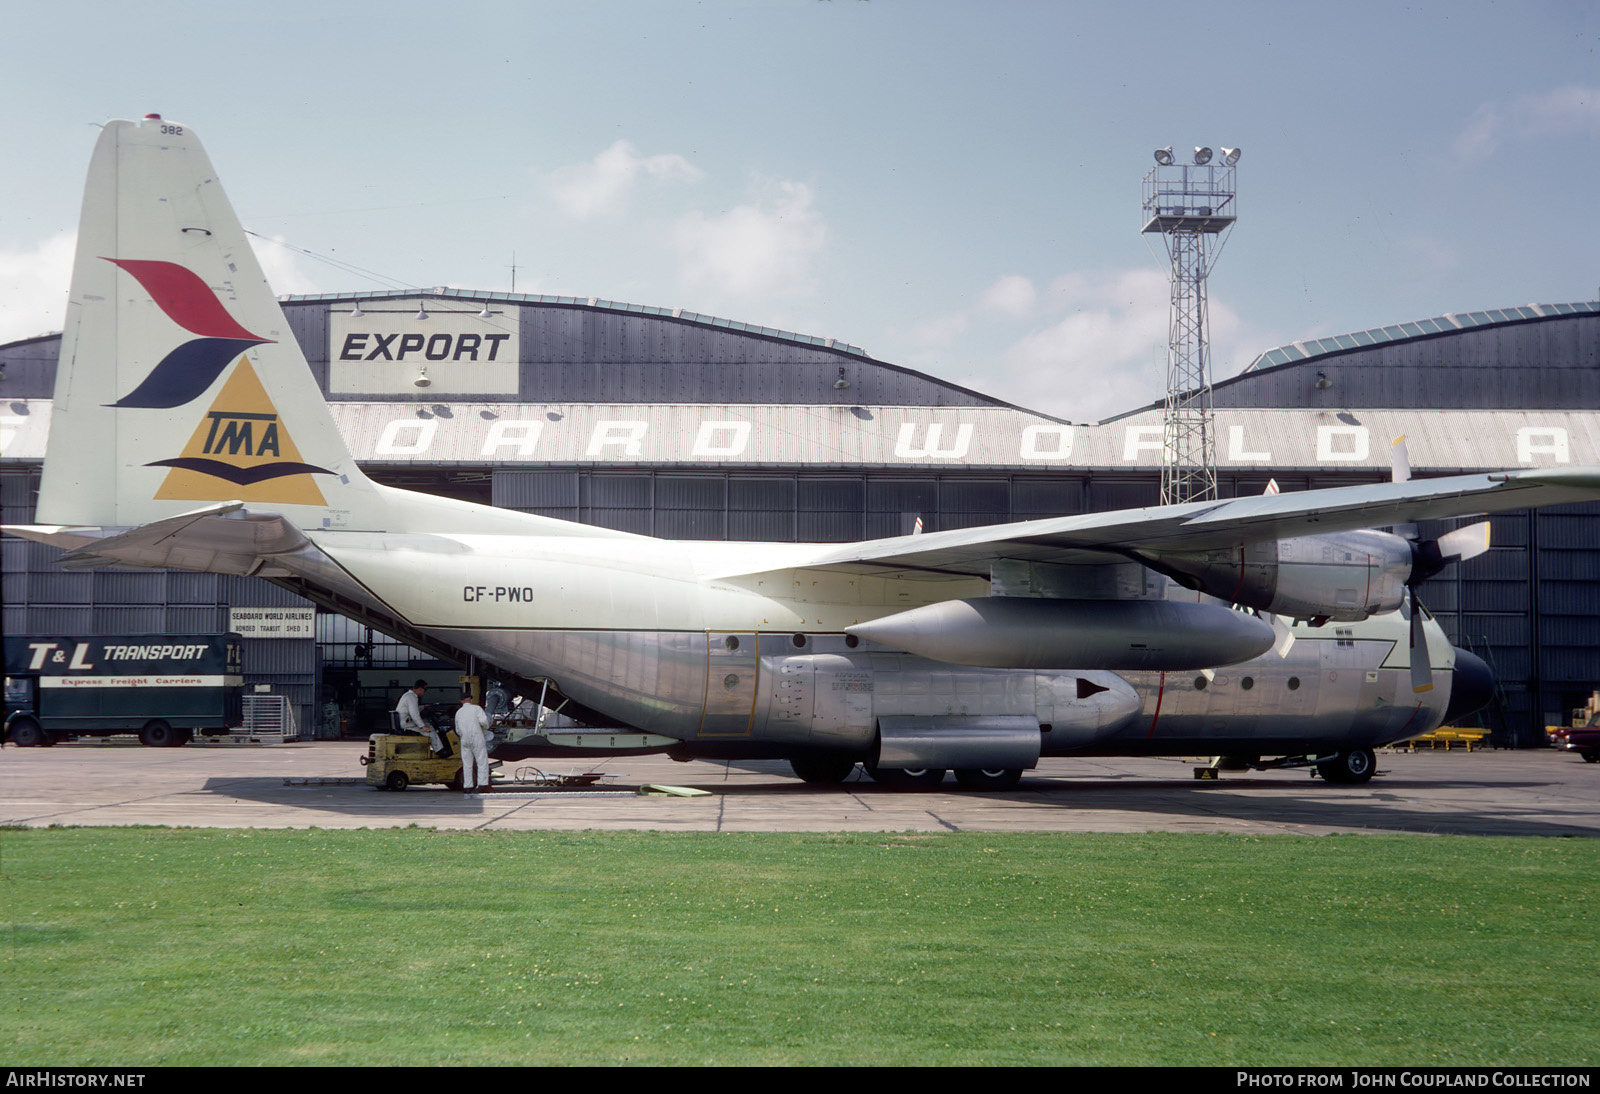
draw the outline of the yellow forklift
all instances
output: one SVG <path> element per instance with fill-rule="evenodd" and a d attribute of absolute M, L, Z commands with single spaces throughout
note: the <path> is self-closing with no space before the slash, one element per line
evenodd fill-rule
<path fill-rule="evenodd" d="M 448 747 L 449 755 L 443 758 L 432 755 L 428 736 L 397 732 L 369 735 L 369 751 L 359 760 L 366 770 L 365 781 L 376 789 L 398 791 L 414 784 L 440 784 L 459 790 L 463 784 L 459 737 L 444 719 L 428 717 L 430 722 Z M 461 677 L 463 690 L 470 690 L 476 699 L 480 695 L 480 681 L 477 676 Z M 490 781 L 492 786 L 494 770 L 501 762 L 491 760 L 489 766 Z M 397 719 L 391 711 L 391 720 Z"/>
<path fill-rule="evenodd" d="M 369 751 L 360 760 L 366 770 L 366 780 L 373 788 L 400 791 L 413 784 L 443 784 L 455 789 L 462 788 L 462 766 L 459 741 L 454 730 L 442 734 L 452 753 L 443 759 L 432 755 L 429 738 L 413 734 L 372 734 L 369 738 Z"/>

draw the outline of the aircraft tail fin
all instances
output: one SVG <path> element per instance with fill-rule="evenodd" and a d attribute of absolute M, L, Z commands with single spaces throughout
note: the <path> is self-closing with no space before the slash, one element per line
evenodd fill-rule
<path fill-rule="evenodd" d="M 386 494 L 358 471 L 199 141 L 188 127 L 152 115 L 139 122 L 111 121 L 102 130 L 88 173 L 37 519 L 59 525 L 135 526 L 174 516 L 202 504 L 234 501 L 287 514 L 302 527 L 381 527 L 385 522 Z"/>

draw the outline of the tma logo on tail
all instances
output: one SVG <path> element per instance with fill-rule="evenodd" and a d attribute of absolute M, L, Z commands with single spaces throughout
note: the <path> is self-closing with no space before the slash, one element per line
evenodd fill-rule
<path fill-rule="evenodd" d="M 333 472 L 303 462 L 293 441 L 263 389 L 248 359 L 243 356 L 178 458 L 154 461 L 148 465 L 173 468 L 154 497 L 158 499 L 263 501 L 322 506 L 327 502 L 311 476 Z"/>
<path fill-rule="evenodd" d="M 251 333 L 234 319 L 208 285 L 193 271 L 169 261 L 107 259 L 138 280 L 154 304 L 176 324 L 200 336 L 173 348 L 135 389 L 112 405 L 120 409 L 175 409 L 202 395 L 233 360 L 238 363 L 182 452 L 177 458 L 153 461 L 145 466 L 172 468 L 153 497 L 165 500 L 230 500 L 325 505 L 325 498 L 310 475 L 334 473 L 304 462 L 242 349 L 272 341 Z"/>

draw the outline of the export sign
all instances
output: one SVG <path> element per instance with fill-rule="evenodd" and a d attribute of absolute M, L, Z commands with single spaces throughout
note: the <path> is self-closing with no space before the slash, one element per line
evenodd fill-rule
<path fill-rule="evenodd" d="M 441 394 L 499 395 L 516 393 L 520 347 L 520 314 L 518 310 L 451 310 L 452 305 L 425 303 L 423 309 L 338 311 L 329 314 L 329 392 L 341 394 L 417 393 L 418 388 Z"/>

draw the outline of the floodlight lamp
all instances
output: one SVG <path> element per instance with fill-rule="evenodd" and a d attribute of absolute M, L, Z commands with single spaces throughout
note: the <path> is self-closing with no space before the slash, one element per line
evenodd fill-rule
<path fill-rule="evenodd" d="M 360 307 L 359 301 L 354 303 L 354 304 L 349 314 L 353 317 L 359 318 L 364 316 L 365 314 Z"/>
<path fill-rule="evenodd" d="M 418 377 L 413 382 L 415 387 L 422 388 L 430 387 L 431 383 L 426 371 L 426 365 L 420 369 Z"/>
<path fill-rule="evenodd" d="M 415 317 L 417 320 L 424 321 L 428 320 L 429 316 L 426 310 L 425 303 L 419 303 L 419 310 Z"/>
<path fill-rule="evenodd" d="M 1238 148 L 1234 148 L 1222 147 L 1221 152 L 1223 165 L 1231 167 L 1237 163 L 1242 151 Z"/>
<path fill-rule="evenodd" d="M 1154 153 L 1155 162 L 1159 165 L 1166 166 L 1171 166 L 1174 162 L 1174 157 L 1173 150 L 1171 146 L 1157 149 Z"/>
<path fill-rule="evenodd" d="M 1194 163 L 1197 165 L 1205 165 L 1212 159 L 1213 153 L 1211 148 L 1203 146 L 1196 146 L 1194 154 Z"/>

